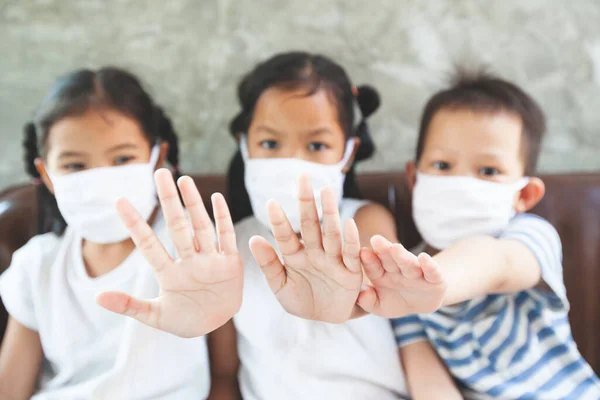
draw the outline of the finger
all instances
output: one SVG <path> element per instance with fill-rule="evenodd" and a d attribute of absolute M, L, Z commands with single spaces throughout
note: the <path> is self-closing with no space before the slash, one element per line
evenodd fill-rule
<path fill-rule="evenodd" d="M 324 188 L 321 193 L 321 197 L 323 213 L 323 248 L 328 256 L 340 257 L 342 253 L 342 244 L 341 225 L 337 201 L 335 198 L 335 194 L 331 188 Z"/>
<path fill-rule="evenodd" d="M 310 177 L 308 174 L 302 174 L 298 180 L 298 196 L 300 211 L 301 230 L 302 238 L 307 248 L 318 249 L 322 249 L 322 238 L 320 222 L 316 205 Z"/>
<path fill-rule="evenodd" d="M 273 200 L 269 200 L 267 204 L 269 219 L 273 234 L 281 252 L 284 257 L 291 255 L 301 250 L 302 246 L 297 236 L 283 211 L 277 202 Z"/>
<path fill-rule="evenodd" d="M 112 312 L 131 317 L 146 325 L 157 328 L 160 314 L 158 303 L 153 300 L 140 300 L 132 297 L 127 294 L 119 292 L 104 292 L 96 295 L 96 301 L 98 305 Z"/>
<path fill-rule="evenodd" d="M 192 257 L 196 252 L 196 250 L 189 221 L 184 211 L 172 174 L 166 169 L 163 168 L 156 171 L 155 176 L 155 180 L 158 194 L 168 229 L 171 235 L 172 240 L 180 257 L 184 259 Z"/>
<path fill-rule="evenodd" d="M 173 261 L 151 228 L 148 224 L 135 209 L 127 199 L 123 198 L 117 201 L 117 210 L 121 219 L 127 228 L 137 248 L 142 254 L 154 269 L 156 273 L 160 273 Z"/>
<path fill-rule="evenodd" d="M 352 272 L 361 272 L 360 249 L 360 240 L 358 230 L 355 221 L 352 219 L 347 219 L 344 224 L 344 236 L 343 259 L 345 266 Z"/>
<path fill-rule="evenodd" d="M 417 257 L 412 253 L 406 249 L 401 245 L 401 244 L 397 243 L 392 245 L 390 252 L 393 260 L 397 264 L 401 271 L 404 277 L 408 279 L 417 279 L 423 277 L 423 274 L 420 263 Z"/>
<path fill-rule="evenodd" d="M 360 259 L 366 276 L 372 281 L 376 281 L 384 276 L 385 272 L 386 272 L 382 265 L 380 260 L 376 253 L 372 250 L 368 248 L 362 248 L 360 251 Z"/>
<path fill-rule="evenodd" d="M 232 255 L 238 253 L 234 228 L 229 209 L 223 195 L 219 193 L 214 193 L 211 198 L 212 199 L 213 209 L 219 241 L 220 251 L 227 255 Z"/>
<path fill-rule="evenodd" d="M 365 288 L 361 290 L 357 299 L 357 304 L 365 311 L 372 314 L 377 314 L 377 310 L 379 309 L 380 302 L 376 292 L 374 288 L 370 286 L 366 286 Z"/>
<path fill-rule="evenodd" d="M 205 253 L 209 253 L 216 252 L 214 228 L 203 201 L 199 192 L 192 178 L 188 176 L 183 176 L 177 181 L 187 210 L 190 217 L 193 232 L 201 251 Z"/>
<path fill-rule="evenodd" d="M 442 273 L 441 267 L 432 257 L 425 253 L 421 253 L 418 257 L 418 260 L 422 270 L 424 276 L 427 281 L 433 284 L 441 284 L 445 282 L 444 277 Z"/>
<path fill-rule="evenodd" d="M 400 272 L 399 266 L 397 264 L 393 259 L 391 253 L 392 243 L 383 237 L 379 235 L 375 235 L 370 240 L 373 251 L 374 250 L 381 262 L 381 264 L 387 272 L 394 273 Z"/>
<path fill-rule="evenodd" d="M 250 249 L 257 263 L 265 275 L 270 288 L 276 294 L 285 285 L 287 278 L 286 271 L 277 254 L 268 241 L 262 237 L 258 236 L 253 236 L 249 242 Z"/>

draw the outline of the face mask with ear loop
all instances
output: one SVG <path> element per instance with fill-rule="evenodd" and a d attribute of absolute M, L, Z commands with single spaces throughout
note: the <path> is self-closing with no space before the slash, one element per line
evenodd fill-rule
<path fill-rule="evenodd" d="M 147 221 L 157 206 L 158 202 L 153 176 L 160 152 L 160 145 L 155 145 L 152 149 L 149 163 L 139 163 L 120 166 L 95 168 L 65 175 L 48 174 L 54 188 L 54 193 L 58 207 L 67 224 L 85 239 L 91 242 L 104 244 L 120 242 L 129 238 L 130 234 L 120 219 L 116 207 L 116 200 L 122 197 L 128 199 L 143 218 Z"/>
<path fill-rule="evenodd" d="M 245 186 L 249 196 L 254 216 L 264 225 L 270 229 L 270 224 L 267 211 L 267 202 L 271 199 L 275 199 L 282 208 L 295 232 L 300 232 L 300 218 L 297 182 L 299 176 L 304 173 L 310 175 L 318 213 L 320 220 L 322 217 L 321 190 L 327 187 L 332 188 L 339 206 L 342 199 L 345 176 L 343 170 L 348 163 L 354 151 L 355 141 L 351 139 L 347 141 L 345 152 L 341 161 L 332 165 L 311 162 L 295 158 L 249 158 L 245 133 L 240 139 L 240 149 L 244 162 L 245 175 L 244 176 Z"/>
<path fill-rule="evenodd" d="M 446 249 L 455 242 L 466 237 L 478 235 L 487 235 L 496 236 L 504 230 L 515 215 L 514 204 L 515 195 L 527 185 L 529 178 L 524 178 L 512 183 L 500 183 L 464 176 L 442 176 L 418 173 L 413 193 L 413 217 L 419 232 L 426 243 L 439 250 Z"/>

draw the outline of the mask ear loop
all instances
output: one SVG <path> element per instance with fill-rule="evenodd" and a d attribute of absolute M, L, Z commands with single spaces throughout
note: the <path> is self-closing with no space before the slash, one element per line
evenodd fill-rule
<path fill-rule="evenodd" d="M 241 153 L 243 161 L 246 162 L 249 158 L 247 140 L 246 135 L 247 134 L 243 133 L 240 135 L 239 148 L 239 149 Z"/>
<path fill-rule="evenodd" d="M 348 170 L 350 169 L 350 165 L 348 165 L 349 161 L 353 154 L 355 154 L 356 143 L 353 138 L 349 138 L 346 143 L 346 146 L 344 154 L 342 159 L 337 165 L 340 169 L 341 171 Z"/>
<path fill-rule="evenodd" d="M 516 185 L 516 190 L 519 191 L 526 187 L 528 184 L 530 180 L 529 177 L 523 177 L 522 179 L 516 182 L 515 187 Z"/>
<path fill-rule="evenodd" d="M 160 144 L 155 144 L 152 149 L 151 151 L 150 158 L 148 164 L 154 168 L 156 167 L 160 153 Z"/>

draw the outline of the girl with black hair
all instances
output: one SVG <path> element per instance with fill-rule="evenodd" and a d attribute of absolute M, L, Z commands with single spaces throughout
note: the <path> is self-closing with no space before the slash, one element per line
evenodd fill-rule
<path fill-rule="evenodd" d="M 229 172 L 229 201 L 236 228 L 229 227 L 230 217 L 220 219 L 226 226 L 217 230 L 236 242 L 244 273 L 243 302 L 233 320 L 220 328 L 211 344 L 211 372 L 234 385 L 238 367 L 242 397 L 249 399 L 293 399 L 318 398 L 395 399 L 407 393 L 391 327 L 387 319 L 367 314 L 356 304 L 364 281 L 359 255 L 361 246 L 368 246 L 375 233 L 396 242 L 393 216 L 384 207 L 361 200 L 354 174 L 354 162 L 369 157 L 373 151 L 366 120 L 379 106 L 378 94 L 370 87 L 353 87 L 344 69 L 326 57 L 302 52 L 291 52 L 277 55 L 260 64 L 241 80 L 237 93 L 243 110 L 232 121 L 230 130 L 241 147 L 232 160 Z M 170 312 L 173 323 L 159 327 L 179 334 L 194 335 L 188 321 L 203 321 L 204 307 L 182 309 L 175 305 L 161 310 L 138 313 L 140 301 L 124 295 L 119 305 L 110 308 L 148 323 Z M 405 280 L 405 291 L 397 295 L 405 305 L 405 313 L 426 312 L 419 303 L 438 285 L 427 282 L 422 276 Z M 186 268 L 202 271 L 208 264 L 185 262 Z M 354 125 L 354 108 L 357 103 L 363 115 L 358 125 Z M 165 213 L 182 212 L 181 205 L 166 205 Z M 192 236 L 180 235 L 176 241 L 191 242 Z M 174 186 L 172 181 L 157 182 L 158 187 Z M 131 231 L 133 236 L 143 236 L 139 226 Z M 389 257 L 385 248 L 378 256 Z M 189 289 L 199 289 L 203 285 L 191 285 Z M 149 254 L 154 245 L 144 246 Z"/>
<path fill-rule="evenodd" d="M 150 266 L 142 257 L 116 212 L 115 202 L 118 197 L 126 197 L 156 232 L 158 239 L 172 256 L 176 253 L 169 237 L 165 220 L 159 210 L 153 178 L 154 170 L 168 161 L 178 176 L 178 139 L 169 119 L 148 94 L 134 75 L 118 68 L 103 68 L 98 70 L 79 70 L 62 77 L 55 83 L 40 109 L 36 120 L 25 127 L 26 166 L 38 189 L 38 235 L 14 254 L 11 266 L 0 278 L 0 294 L 10 316 L 0 355 L 0 398 L 67 399 L 95 398 L 110 399 L 197 399 L 207 395 L 209 386 L 207 351 L 204 337 L 186 340 L 120 317 L 97 306 L 95 296 L 100 291 L 126 291 L 140 297 L 156 297 L 159 293 L 159 286 Z"/>

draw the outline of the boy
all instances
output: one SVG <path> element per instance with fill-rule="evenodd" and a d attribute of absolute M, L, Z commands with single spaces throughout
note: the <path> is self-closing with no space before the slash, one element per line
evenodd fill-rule
<path fill-rule="evenodd" d="M 472 77 L 461 76 L 451 88 L 437 93 L 427 103 L 422 117 L 415 161 L 407 164 L 407 174 L 413 195 L 413 217 L 424 242 L 419 250 L 431 255 L 414 256 L 398 244 L 392 244 L 380 237 L 372 238 L 373 251 L 363 249 L 361 255 L 365 270 L 373 285 L 359 296 L 359 305 L 367 311 L 390 317 L 399 315 L 394 297 L 401 287 L 393 282 L 421 278 L 428 269 L 440 267 L 447 284 L 443 305 L 436 313 L 414 315 L 392 320 L 411 394 L 416 398 L 440 398 L 443 394 L 433 395 L 437 385 L 428 376 L 428 368 L 423 359 L 434 348 L 467 398 L 600 399 L 600 381 L 578 351 L 571 335 L 567 316 L 569 307 L 563 282 L 561 244 L 556 230 L 542 218 L 526 213 L 540 201 L 544 194 L 544 183 L 534 175 L 545 125 L 543 112 L 533 99 L 512 83 L 482 73 Z"/>

